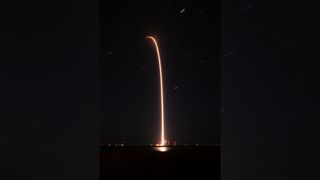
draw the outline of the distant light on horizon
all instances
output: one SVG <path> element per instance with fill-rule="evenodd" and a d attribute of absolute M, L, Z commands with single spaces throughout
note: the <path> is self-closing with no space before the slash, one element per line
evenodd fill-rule
<path fill-rule="evenodd" d="M 161 152 L 165 152 L 169 150 L 169 148 L 167 147 L 156 147 L 156 150 Z"/>

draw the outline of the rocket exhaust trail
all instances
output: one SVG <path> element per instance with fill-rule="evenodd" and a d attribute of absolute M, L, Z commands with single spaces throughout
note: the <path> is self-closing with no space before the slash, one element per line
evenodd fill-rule
<path fill-rule="evenodd" d="M 154 44 L 156 49 L 158 62 L 159 72 L 160 89 L 161 107 L 161 142 L 161 146 L 164 146 L 165 144 L 165 134 L 164 117 L 164 102 L 163 85 L 162 67 L 160 53 L 159 48 L 157 42 L 155 38 L 151 36 L 147 36 L 146 38 L 148 38 L 152 40 Z"/>

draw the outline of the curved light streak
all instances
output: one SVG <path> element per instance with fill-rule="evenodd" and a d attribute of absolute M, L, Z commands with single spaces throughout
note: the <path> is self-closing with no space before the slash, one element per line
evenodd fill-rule
<path fill-rule="evenodd" d="M 151 36 L 147 36 L 146 38 L 148 38 L 152 40 L 154 44 L 156 49 L 158 62 L 159 72 L 160 89 L 161 105 L 161 141 L 160 145 L 163 146 L 164 146 L 166 142 L 165 141 L 165 133 L 164 116 L 164 101 L 163 84 L 162 66 L 161 60 L 159 48 L 157 42 L 155 38 Z"/>

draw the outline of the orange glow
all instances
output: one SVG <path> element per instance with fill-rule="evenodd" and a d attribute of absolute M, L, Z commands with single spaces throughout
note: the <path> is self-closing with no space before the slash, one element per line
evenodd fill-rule
<path fill-rule="evenodd" d="M 146 38 L 152 39 L 152 40 L 154 43 L 156 49 L 158 61 L 159 71 L 160 89 L 161 107 L 161 142 L 161 146 L 165 145 L 165 134 L 164 117 L 164 101 L 163 88 L 163 84 L 162 67 L 160 53 L 159 48 L 157 42 L 155 38 L 151 36 L 147 36 Z"/>
<path fill-rule="evenodd" d="M 157 150 L 161 152 L 165 152 L 168 151 L 168 147 L 157 147 Z"/>

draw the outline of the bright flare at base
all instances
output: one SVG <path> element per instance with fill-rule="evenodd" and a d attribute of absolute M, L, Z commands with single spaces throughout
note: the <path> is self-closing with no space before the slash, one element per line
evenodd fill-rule
<path fill-rule="evenodd" d="M 156 49 L 158 61 L 159 71 L 160 88 L 161 108 L 161 141 L 160 145 L 163 146 L 165 145 L 165 134 L 164 117 L 164 101 L 163 86 L 163 82 L 162 67 L 160 53 L 159 48 L 157 42 L 155 38 L 151 36 L 149 36 L 145 37 L 151 39 L 154 43 Z"/>

